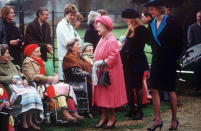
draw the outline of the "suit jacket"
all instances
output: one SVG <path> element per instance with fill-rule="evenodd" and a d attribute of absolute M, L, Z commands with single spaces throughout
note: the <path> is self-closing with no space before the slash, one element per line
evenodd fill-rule
<path fill-rule="evenodd" d="M 197 22 L 189 26 L 188 31 L 188 40 L 189 46 L 191 46 L 201 43 L 201 24 L 200 26 Z"/>
<path fill-rule="evenodd" d="M 30 81 L 44 82 L 45 80 L 45 82 L 48 81 L 48 77 L 40 74 L 40 65 L 31 58 L 30 57 L 26 57 L 23 63 L 22 70 L 22 71 L 28 79 Z"/>
<path fill-rule="evenodd" d="M 50 33 L 51 35 L 50 27 L 48 23 L 46 21 L 44 24 L 44 30 L 43 32 L 42 27 L 39 23 L 37 18 L 35 19 L 30 23 L 27 26 L 25 36 L 25 44 L 35 43 L 40 44 L 49 44 L 53 43 L 51 41 Z"/>
<path fill-rule="evenodd" d="M 48 52 L 47 48 L 47 44 L 52 44 L 50 35 L 51 33 L 49 24 L 46 22 L 41 26 L 39 23 L 37 17 L 36 19 L 27 25 L 27 27 L 25 35 L 25 46 L 31 43 L 35 43 L 40 45 L 41 49 L 41 56 L 44 61 L 47 61 L 47 52 Z"/>

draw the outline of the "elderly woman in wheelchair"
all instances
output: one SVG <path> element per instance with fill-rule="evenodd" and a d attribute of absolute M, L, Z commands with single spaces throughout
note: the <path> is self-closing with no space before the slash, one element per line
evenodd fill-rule
<path fill-rule="evenodd" d="M 53 76 L 46 76 L 45 73 L 45 62 L 41 59 L 41 55 L 40 48 L 37 44 L 31 44 L 27 46 L 26 46 L 24 50 L 24 54 L 26 57 L 23 63 L 22 71 L 30 81 L 32 81 L 36 82 L 39 86 L 44 85 L 45 85 L 45 90 L 43 94 L 45 94 L 49 98 L 53 98 L 57 99 L 59 107 L 62 110 L 63 118 L 64 121 L 69 121 L 82 120 L 84 116 L 80 116 L 77 111 L 76 106 L 77 102 L 76 97 L 73 90 L 69 85 L 64 83 L 58 82 L 58 75 L 56 74 Z"/>
<path fill-rule="evenodd" d="M 86 77 L 87 79 L 87 96 L 88 102 L 86 103 L 89 103 L 88 107 L 89 107 L 88 111 L 87 111 L 90 118 L 91 118 L 94 116 L 90 113 L 92 113 L 92 96 L 91 79 L 91 71 L 92 65 L 81 56 L 80 44 L 78 39 L 72 39 L 67 45 L 66 47 L 68 51 L 64 57 L 63 60 L 63 68 L 64 76 L 64 81 L 67 83 L 75 83 L 86 82 Z"/>
<path fill-rule="evenodd" d="M 22 114 L 22 120 L 21 125 L 23 128 L 27 128 L 30 127 L 36 129 L 41 129 L 35 124 L 34 124 L 32 120 L 34 115 L 32 114 L 34 114 L 39 115 L 37 116 L 38 118 L 40 113 L 42 113 L 43 109 L 42 102 L 40 97 L 36 89 L 28 85 L 27 79 L 16 67 L 11 61 L 12 58 L 11 58 L 9 53 L 8 46 L 4 44 L 1 44 L 0 47 L 0 83 L 9 85 L 8 86 L 7 89 L 10 94 L 9 93 L 10 98 L 10 102 L 11 101 L 15 100 L 20 94 L 22 97 L 22 99 L 20 104 L 22 105 L 21 116 Z"/>

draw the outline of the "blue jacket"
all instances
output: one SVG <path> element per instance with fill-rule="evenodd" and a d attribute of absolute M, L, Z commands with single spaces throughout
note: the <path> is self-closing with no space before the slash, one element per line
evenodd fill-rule
<path fill-rule="evenodd" d="M 7 44 L 6 41 L 6 34 L 4 24 L 3 25 L 3 21 L 0 17 L 0 44 Z"/>

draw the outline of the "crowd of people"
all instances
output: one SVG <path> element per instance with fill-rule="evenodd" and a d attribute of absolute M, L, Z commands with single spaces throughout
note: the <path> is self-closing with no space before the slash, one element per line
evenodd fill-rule
<path fill-rule="evenodd" d="M 93 119 L 93 107 L 97 107 L 100 109 L 101 117 L 95 127 L 109 129 L 115 127 L 116 119 L 114 110 L 128 104 L 129 110 L 125 117 L 129 117 L 133 120 L 142 120 L 144 115 L 142 110 L 143 104 L 147 104 L 151 99 L 153 103 L 154 119 L 148 131 L 154 131 L 158 128 L 163 128 L 163 121 L 160 112 L 160 91 L 166 91 L 169 97 L 172 115 L 171 124 L 169 130 L 177 130 L 179 123 L 177 115 L 176 76 L 176 70 L 178 66 L 177 60 L 181 54 L 183 45 L 181 24 L 177 22 L 174 16 L 170 15 L 169 11 L 162 0 L 151 0 L 144 5 L 148 9 L 141 14 L 134 9 L 130 8 L 124 9 L 121 13 L 122 18 L 127 25 L 127 32 L 120 37 L 118 41 L 112 33 L 113 27 L 113 23 L 112 18 L 108 16 L 108 12 L 104 10 L 90 11 L 88 15 L 88 27 L 85 33 L 83 42 L 77 30 L 84 18 L 75 5 L 70 3 L 64 6 L 64 16 L 57 26 L 56 30 L 58 53 L 58 74 L 53 72 L 50 74 L 46 74 L 49 69 L 45 66 L 48 60 L 48 53 L 53 54 L 53 42 L 50 37 L 51 31 L 47 20 L 49 12 L 47 8 L 41 7 L 36 12 L 36 18 L 28 24 L 25 33 L 25 38 L 22 40 L 19 30 L 15 24 L 14 19 L 15 15 L 13 7 L 7 6 L 1 8 L 0 17 L 0 82 L 1 86 L 0 95 L 3 100 L 1 101 L 2 108 L 11 106 L 13 101 L 19 100 L 21 97 L 22 110 L 20 114 L 21 120 L 21 126 L 24 128 L 32 128 L 40 130 L 40 127 L 34 123 L 33 119 L 43 119 L 43 110 L 42 98 L 47 97 L 57 99 L 58 105 L 62 112 L 62 120 L 67 121 L 73 121 L 85 119 L 78 113 L 78 104 L 76 95 L 69 83 L 73 82 L 77 83 L 87 81 L 87 86 L 89 105 L 89 110 L 88 115 Z M 201 43 L 200 37 L 201 31 L 201 10 L 197 14 L 197 22 L 189 27 L 188 35 L 189 45 Z M 152 45 L 152 57 L 151 70 L 149 66 L 144 50 L 146 44 Z M 45 85 L 45 92 L 42 93 L 29 83 L 35 82 L 39 87 Z M 151 95 L 147 86 L 146 80 L 149 74 L 150 69 L 150 79 Z M 8 99 L 4 99 L 2 90 L 7 91 Z M 17 69 L 15 65 L 18 65 L 22 69 Z M 4 104 L 2 103 L 10 102 L 10 104 Z"/>

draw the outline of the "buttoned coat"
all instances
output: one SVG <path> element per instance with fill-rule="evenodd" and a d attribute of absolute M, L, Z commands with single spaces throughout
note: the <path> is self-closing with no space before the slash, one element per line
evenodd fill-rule
<path fill-rule="evenodd" d="M 50 44 L 52 43 L 50 35 L 51 33 L 50 27 L 48 23 L 46 22 L 44 22 L 44 33 L 41 26 L 39 23 L 38 19 L 37 18 L 35 19 L 30 23 L 27 26 L 25 36 L 25 44 L 27 45 L 31 43 L 44 44 Z"/>
<path fill-rule="evenodd" d="M 96 61 L 101 60 L 105 60 L 107 65 L 106 69 L 109 73 L 110 79 L 112 84 L 106 87 L 100 86 L 98 85 L 93 87 L 93 104 L 99 107 L 112 108 L 116 108 L 121 106 L 127 103 L 127 99 L 125 85 L 123 70 L 123 68 L 120 56 L 119 49 L 117 41 L 115 37 L 112 33 L 110 33 L 106 36 L 101 38 L 98 44 L 94 54 L 94 60 Z"/>
<path fill-rule="evenodd" d="M 9 52 L 12 57 L 13 58 L 15 59 L 11 61 L 16 65 L 17 65 L 21 66 L 22 62 L 22 54 L 21 56 L 22 48 L 22 41 L 20 33 L 18 27 L 17 28 L 16 23 L 11 21 L 12 22 L 9 22 L 5 20 L 3 20 L 4 25 L 6 34 L 6 43 L 8 44 L 9 48 Z M 17 40 L 17 39 L 21 40 L 16 44 L 18 45 L 11 45 L 10 42 L 12 40 Z"/>
<path fill-rule="evenodd" d="M 4 24 L 3 25 L 3 21 L 0 17 L 0 44 L 7 44 L 6 41 L 6 34 Z"/>
<path fill-rule="evenodd" d="M 154 34 L 150 23 L 149 25 L 151 33 L 152 39 L 153 39 L 152 48 L 153 55 L 152 59 L 151 72 L 150 76 L 151 81 L 150 83 L 152 88 L 155 88 L 161 90 L 171 91 L 175 91 L 176 83 L 176 69 L 178 68 L 178 64 L 177 61 L 179 57 L 181 54 L 183 45 L 182 40 L 182 33 L 181 24 L 178 23 L 174 17 L 170 16 L 168 16 L 166 20 L 165 19 L 166 24 L 158 34 L 157 37 L 160 42 L 160 46 L 154 38 Z M 153 24 L 156 21 L 152 21 Z M 153 25 L 156 27 L 156 24 Z M 165 16 L 166 15 L 162 16 L 165 17 Z M 160 28 L 161 24 L 159 27 Z"/>
<path fill-rule="evenodd" d="M 40 72 L 40 65 L 30 57 L 26 57 L 23 63 L 22 70 L 22 71 L 26 77 L 27 77 L 29 81 L 38 81 L 36 82 L 44 81 L 48 81 L 48 77 L 44 75 L 41 75 Z"/>

